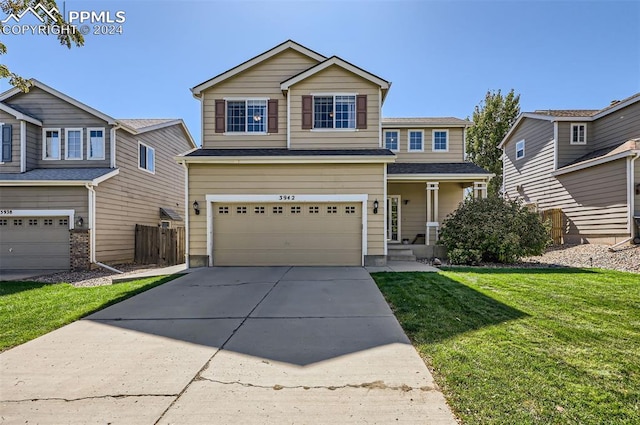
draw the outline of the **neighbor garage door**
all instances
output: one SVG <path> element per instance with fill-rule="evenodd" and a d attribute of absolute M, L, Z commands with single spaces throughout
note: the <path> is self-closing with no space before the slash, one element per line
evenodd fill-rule
<path fill-rule="evenodd" d="M 214 265 L 241 266 L 288 265 L 361 265 L 362 257 L 362 208 L 360 203 L 326 203 L 274 204 L 270 203 L 252 204 L 233 204 L 213 203 L 213 255 Z"/>
<path fill-rule="evenodd" d="M 0 268 L 5 269 L 16 269 L 61 270 L 69 268 L 69 227 L 68 218 L 58 217 L 9 217 L 0 219 Z"/>

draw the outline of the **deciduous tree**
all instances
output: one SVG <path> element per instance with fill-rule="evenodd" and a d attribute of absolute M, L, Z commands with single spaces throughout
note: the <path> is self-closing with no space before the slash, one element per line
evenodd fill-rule
<path fill-rule="evenodd" d="M 487 92 L 483 101 L 475 107 L 472 120 L 474 124 L 467 132 L 466 145 L 467 156 L 470 161 L 496 175 L 488 185 L 488 196 L 498 196 L 502 185 L 502 163 L 501 159 L 502 151 L 497 147 L 515 121 L 520 112 L 519 100 L 521 95 L 516 95 L 513 89 L 504 97 L 500 90 Z"/>

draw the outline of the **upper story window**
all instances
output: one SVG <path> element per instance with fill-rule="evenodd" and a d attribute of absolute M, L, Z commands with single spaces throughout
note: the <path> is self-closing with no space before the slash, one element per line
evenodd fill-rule
<path fill-rule="evenodd" d="M 104 128 L 88 128 L 87 131 L 88 135 L 87 148 L 87 159 L 94 160 L 100 160 L 105 159 L 105 132 Z"/>
<path fill-rule="evenodd" d="M 448 152 L 448 130 L 433 130 L 432 134 L 433 142 L 432 146 L 432 150 L 436 152 Z"/>
<path fill-rule="evenodd" d="M 385 130 L 384 133 L 385 148 L 394 151 L 398 151 L 399 149 L 399 131 L 397 130 Z"/>
<path fill-rule="evenodd" d="M 248 99 L 246 100 L 227 100 L 226 105 L 226 113 L 227 119 L 226 128 L 226 132 L 233 133 L 266 133 L 267 129 L 266 125 L 267 117 L 267 99 L 256 99 L 254 100 Z"/>
<path fill-rule="evenodd" d="M 60 136 L 61 130 L 59 129 L 43 128 L 43 153 L 42 158 L 46 160 L 56 160 L 60 159 Z"/>
<path fill-rule="evenodd" d="M 413 152 L 420 151 L 424 151 L 424 134 L 423 130 L 408 130 L 408 151 Z"/>
<path fill-rule="evenodd" d="M 313 97 L 313 113 L 314 111 L 313 126 L 314 129 L 356 129 L 356 95 L 322 95 Z"/>
<path fill-rule="evenodd" d="M 524 139 L 519 141 L 516 144 L 516 161 L 525 157 L 525 141 Z"/>
<path fill-rule="evenodd" d="M 0 158 L 0 162 L 12 162 L 12 126 L 8 125 L 0 124 L 2 138 L 0 147 L 1 153 Z"/>
<path fill-rule="evenodd" d="M 586 124 L 582 123 L 575 124 L 571 124 L 571 139 L 570 144 L 586 144 L 586 135 L 587 131 Z"/>
<path fill-rule="evenodd" d="M 138 142 L 139 148 L 138 168 L 149 172 L 155 174 L 155 149 L 141 142 Z"/>
<path fill-rule="evenodd" d="M 82 140 L 83 132 L 81 128 L 69 128 L 65 130 L 65 159 L 72 160 L 79 160 L 83 159 L 83 142 Z"/>

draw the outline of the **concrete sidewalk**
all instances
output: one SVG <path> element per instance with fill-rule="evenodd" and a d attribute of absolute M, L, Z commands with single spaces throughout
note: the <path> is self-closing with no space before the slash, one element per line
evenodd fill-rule
<path fill-rule="evenodd" d="M 259 268 L 198 268 L 189 274 L 103 310 L 35 340 L 0 354 L 0 404 L 2 423 L 77 424 L 303 424 L 457 424 L 422 360 L 409 342 L 366 269 L 355 267 L 263 267 Z"/>

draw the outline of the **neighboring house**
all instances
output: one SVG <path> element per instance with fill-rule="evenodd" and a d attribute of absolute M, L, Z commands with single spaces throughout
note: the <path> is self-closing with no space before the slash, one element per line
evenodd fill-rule
<path fill-rule="evenodd" d="M 0 95 L 0 122 L 2 126 L 2 143 L 0 169 L 0 266 L 4 269 L 85 269 L 95 262 L 113 263 L 130 262 L 134 259 L 135 224 L 172 226 L 183 225 L 184 205 L 184 169 L 172 159 L 180 153 L 196 147 L 182 119 L 115 119 L 35 80 L 31 80 L 31 89 L 26 93 L 14 88 Z"/>
<path fill-rule="evenodd" d="M 565 243 L 600 243 L 611 244 L 624 241 L 634 235 L 634 216 L 640 216 L 640 163 L 637 159 L 640 154 L 640 93 L 621 101 L 615 101 L 602 110 L 544 110 L 521 114 L 498 147 L 503 148 L 504 180 L 505 196 L 511 199 L 519 199 L 541 210 L 561 209 L 564 217 L 563 234 Z"/>
<path fill-rule="evenodd" d="M 403 238 L 419 256 L 433 250 L 441 220 L 458 206 L 467 191 L 475 190 L 476 195 L 486 195 L 486 184 L 491 175 L 477 166 L 464 162 L 464 134 L 471 122 L 453 118 L 410 118 L 382 119 L 381 110 L 390 87 L 389 82 L 336 56 L 326 57 L 292 41 L 287 41 L 192 88 L 192 93 L 202 104 L 202 148 L 176 158 L 187 168 L 189 210 L 187 248 L 189 266 L 238 265 L 345 265 L 384 264 L 391 248 L 404 248 Z"/>

